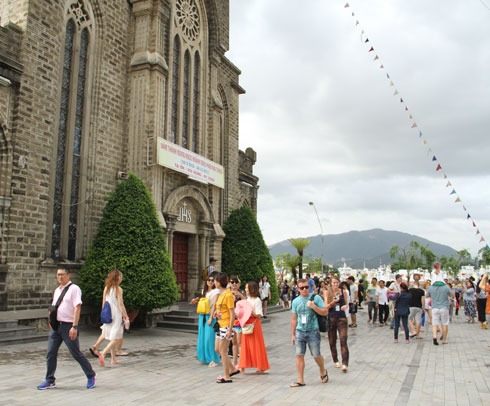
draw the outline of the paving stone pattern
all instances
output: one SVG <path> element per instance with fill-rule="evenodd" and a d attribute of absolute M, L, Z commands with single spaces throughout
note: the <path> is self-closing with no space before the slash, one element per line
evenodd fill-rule
<path fill-rule="evenodd" d="M 232 384 L 216 384 L 215 379 L 222 371 L 221 367 L 211 368 L 199 364 L 195 357 L 195 345 L 198 335 L 158 329 L 137 329 L 126 335 L 124 346 L 132 355 L 118 358 L 123 362 L 121 366 L 101 368 L 95 358 L 89 358 L 97 374 L 97 386 L 92 390 L 85 389 L 86 380 L 80 368 L 62 345 L 58 362 L 56 389 L 40 391 L 35 387 L 42 382 L 45 374 L 45 362 L 46 342 L 4 346 L 0 347 L 0 403 L 10 405 L 60 405 L 65 403 L 96 405 L 232 405 L 352 405 L 490 405 L 490 370 L 489 331 L 481 330 L 476 323 L 472 325 L 465 323 L 463 315 L 457 316 L 449 331 L 449 345 L 433 346 L 430 330 L 426 328 L 423 340 L 413 340 L 408 346 L 401 337 L 399 344 L 393 344 L 393 330 L 368 325 L 365 310 L 360 310 L 358 328 L 349 330 L 350 365 L 348 373 L 344 374 L 333 366 L 326 337 L 322 339 L 322 352 L 325 357 L 330 380 L 326 385 L 321 383 L 318 369 L 310 355 L 306 355 L 305 388 L 288 388 L 296 378 L 294 348 L 290 342 L 290 314 L 286 312 L 272 315 L 271 322 L 263 326 L 271 370 L 267 375 L 255 375 L 253 369 L 235 377 Z M 85 350 L 96 341 L 98 330 L 81 330 L 81 344 Z"/>

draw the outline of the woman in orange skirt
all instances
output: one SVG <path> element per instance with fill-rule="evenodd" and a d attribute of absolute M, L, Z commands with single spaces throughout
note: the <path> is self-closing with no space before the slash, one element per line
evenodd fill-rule
<path fill-rule="evenodd" d="M 250 303 L 252 310 L 250 315 L 245 312 L 241 315 L 248 318 L 244 320 L 239 320 L 242 327 L 242 337 L 240 355 L 240 359 L 238 367 L 243 374 L 246 368 L 257 368 L 256 374 L 261 374 L 270 369 L 269 365 L 261 326 L 262 306 L 258 285 L 256 282 L 252 281 L 247 283 L 245 290 L 247 295 L 247 301 Z M 249 324 L 253 324 L 253 331 L 250 335 L 246 333 Z"/>

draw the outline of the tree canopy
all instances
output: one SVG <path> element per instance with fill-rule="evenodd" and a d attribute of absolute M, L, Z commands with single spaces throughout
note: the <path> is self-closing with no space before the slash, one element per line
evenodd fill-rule
<path fill-rule="evenodd" d="M 231 211 L 230 215 L 223 225 L 223 229 L 226 235 L 222 247 L 222 270 L 229 275 L 237 275 L 242 282 L 242 288 L 247 281 L 258 280 L 264 275 L 267 275 L 271 288 L 271 302 L 276 303 L 278 299 L 278 291 L 273 262 L 253 212 L 249 207 L 245 206 Z"/>
<path fill-rule="evenodd" d="M 166 248 L 164 231 L 158 221 L 155 207 L 149 193 L 144 184 L 137 176 L 130 174 L 128 179 L 117 184 L 116 188 L 108 197 L 99 226 L 85 263 L 80 272 L 80 285 L 82 289 L 84 300 L 100 306 L 107 273 L 114 268 L 118 269 L 124 274 L 121 286 L 124 290 L 124 302 L 128 310 L 142 310 L 146 311 L 174 304 L 178 297 L 178 288 Z"/>

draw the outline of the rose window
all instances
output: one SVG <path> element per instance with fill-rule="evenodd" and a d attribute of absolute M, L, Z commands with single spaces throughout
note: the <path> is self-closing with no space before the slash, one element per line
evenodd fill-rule
<path fill-rule="evenodd" d="M 199 19 L 199 13 L 198 8 L 194 0 L 177 0 L 176 5 L 176 12 L 177 22 L 181 29 L 183 33 L 189 40 L 194 41 L 198 37 L 199 33 L 200 26 Z"/>

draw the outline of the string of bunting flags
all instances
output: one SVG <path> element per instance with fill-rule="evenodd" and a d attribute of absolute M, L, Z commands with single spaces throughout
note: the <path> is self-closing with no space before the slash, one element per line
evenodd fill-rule
<path fill-rule="evenodd" d="M 419 138 L 427 148 L 427 154 L 436 165 L 435 171 L 440 173 L 445 181 L 447 179 L 446 188 L 450 188 L 450 196 L 452 195 L 456 197 L 454 203 L 460 203 L 465 213 L 467 219 L 472 225 L 476 232 L 475 236 L 479 239 L 479 242 L 485 244 L 485 249 L 490 249 L 490 248 L 480 230 L 456 191 L 452 183 L 449 179 L 440 162 L 437 158 L 429 144 L 428 140 L 424 135 L 414 118 L 414 114 L 409 109 L 403 98 L 400 94 L 398 89 L 390 75 L 386 70 L 384 64 L 367 35 L 355 13 L 351 10 L 351 15 L 355 22 L 355 27 L 360 30 L 360 41 L 365 44 L 369 54 L 374 55 L 373 61 L 380 64 L 378 67 L 386 72 L 386 78 L 390 87 L 393 87 L 393 95 L 398 99 L 401 106 L 408 114 L 408 118 L 410 123 L 410 127 L 415 130 Z M 344 8 L 349 8 L 352 10 L 349 3 L 345 3 Z"/>

